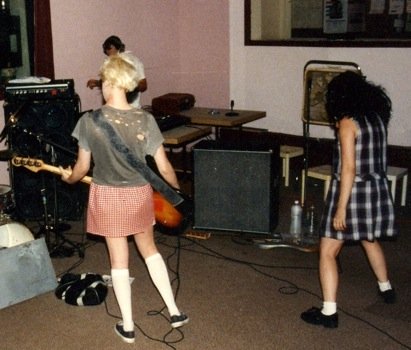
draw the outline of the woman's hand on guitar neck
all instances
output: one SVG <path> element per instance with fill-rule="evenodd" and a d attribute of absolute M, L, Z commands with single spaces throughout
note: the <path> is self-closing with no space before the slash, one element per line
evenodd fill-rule
<path fill-rule="evenodd" d="M 72 170 L 71 166 L 68 167 L 64 169 L 62 166 L 57 167 L 59 168 L 61 175 L 61 177 L 62 181 L 66 182 L 70 184 L 74 183 L 69 180 L 69 179 L 72 173 Z"/>

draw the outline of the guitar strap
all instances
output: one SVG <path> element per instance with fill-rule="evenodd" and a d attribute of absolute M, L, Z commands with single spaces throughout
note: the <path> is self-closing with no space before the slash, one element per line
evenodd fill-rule
<path fill-rule="evenodd" d="M 129 164 L 135 168 L 152 186 L 157 191 L 163 195 L 174 207 L 184 202 L 184 198 L 181 196 L 146 164 L 139 159 L 127 146 L 111 125 L 103 117 L 101 109 L 92 112 L 91 114 L 94 121 L 106 134 L 109 140 L 111 140 L 112 144 L 117 151 L 125 157 Z"/>

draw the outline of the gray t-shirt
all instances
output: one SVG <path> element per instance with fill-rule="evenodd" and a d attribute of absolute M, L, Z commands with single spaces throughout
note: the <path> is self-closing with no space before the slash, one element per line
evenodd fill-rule
<path fill-rule="evenodd" d="M 87 151 L 91 151 L 94 164 L 93 173 L 93 182 L 100 185 L 119 186 L 141 186 L 148 183 L 127 161 L 124 156 L 115 149 L 104 131 L 94 123 L 91 113 L 86 113 L 79 120 L 72 134 L 78 141 L 79 146 Z M 149 113 L 143 110 L 134 108 L 130 110 L 118 110 L 108 106 L 102 106 L 102 115 L 112 126 L 120 136 L 129 148 L 141 161 L 146 162 L 146 155 L 154 156 L 164 139 L 153 116 Z"/>

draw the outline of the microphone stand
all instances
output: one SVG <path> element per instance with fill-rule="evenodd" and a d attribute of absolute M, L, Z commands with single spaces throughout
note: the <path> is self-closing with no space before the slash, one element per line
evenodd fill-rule
<path fill-rule="evenodd" d="M 47 190 L 45 181 L 43 181 L 43 187 L 40 191 L 42 200 L 44 216 L 44 224 L 40 229 L 36 236 L 44 234 L 47 246 L 51 257 L 68 257 L 73 255 L 76 250 L 80 258 L 84 258 L 85 254 L 83 244 L 71 241 L 65 237 L 61 229 L 63 225 L 58 223 L 58 201 L 57 180 L 55 175 L 53 178 L 53 192 L 54 206 L 52 222 L 49 221 L 49 215 L 47 204 Z M 55 147 L 56 147 L 65 152 L 70 154 L 75 157 L 76 153 L 65 147 L 56 143 L 52 140 L 46 139 L 43 135 L 34 133 L 26 129 L 22 129 L 23 132 L 36 138 L 41 145 L 44 144 L 50 148 L 51 158 L 51 163 L 56 166 L 57 154 L 56 156 Z M 54 242 L 51 241 L 51 233 L 54 233 Z"/>
<path fill-rule="evenodd" d="M 226 116 L 231 116 L 229 117 L 238 116 L 239 114 L 238 112 L 234 112 L 234 100 L 231 100 L 230 105 L 230 112 L 225 113 Z"/>
<path fill-rule="evenodd" d="M 9 116 L 7 120 L 3 129 L 0 134 L 0 142 L 2 142 L 7 136 L 9 132 L 9 129 L 13 127 L 17 124 L 19 116 L 19 115 L 23 110 L 27 103 L 28 102 L 23 102 L 16 110 L 14 113 L 9 114 Z"/>
<path fill-rule="evenodd" d="M 57 180 L 55 176 L 53 178 L 53 189 L 54 203 L 53 224 L 50 228 L 55 235 L 55 242 L 54 246 L 50 246 L 51 249 L 50 254 L 51 257 L 65 257 L 72 256 L 75 250 L 77 251 L 80 258 L 84 258 L 84 248 L 78 243 L 76 243 L 66 238 L 63 233 L 62 226 L 65 224 L 58 223 L 58 201 Z M 51 154 L 51 161 L 52 165 L 56 165 L 57 156 L 53 145 L 50 146 Z M 47 213 L 45 210 L 45 216 Z M 68 224 L 68 228 L 70 227 Z"/>

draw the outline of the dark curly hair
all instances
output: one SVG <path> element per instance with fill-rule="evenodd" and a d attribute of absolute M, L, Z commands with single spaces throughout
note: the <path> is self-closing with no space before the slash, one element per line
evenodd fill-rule
<path fill-rule="evenodd" d="M 106 39 L 102 45 L 104 53 L 112 47 L 110 46 L 114 46 L 119 52 L 124 52 L 125 48 L 125 45 L 118 36 L 112 35 Z"/>
<path fill-rule="evenodd" d="M 390 99 L 383 88 L 370 82 L 363 76 L 352 71 L 346 71 L 333 78 L 327 87 L 326 100 L 326 109 L 330 121 L 333 125 L 338 121 L 347 116 L 357 119 L 364 118 L 370 118 L 375 113 L 379 115 L 385 125 L 388 126 L 391 116 L 392 107 Z"/>

